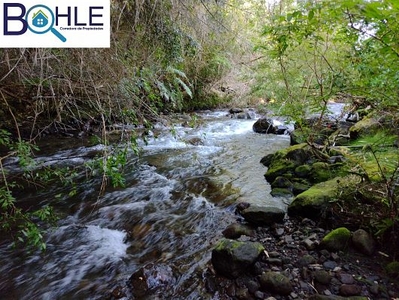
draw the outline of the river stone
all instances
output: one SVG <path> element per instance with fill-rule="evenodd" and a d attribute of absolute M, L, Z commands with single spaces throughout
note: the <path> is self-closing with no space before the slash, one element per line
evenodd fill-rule
<path fill-rule="evenodd" d="M 259 225 L 270 225 L 274 223 L 283 221 L 285 215 L 285 211 L 280 208 L 275 207 L 271 207 L 252 205 L 247 208 L 241 211 L 240 213 L 244 218 L 247 222 Z"/>
<path fill-rule="evenodd" d="M 281 295 L 288 295 L 293 291 L 293 287 L 292 286 L 289 278 L 288 278 L 284 275 L 278 272 L 273 272 L 269 271 L 262 274 L 259 281 L 260 281 L 261 289 L 265 291 L 271 291 Z"/>
<path fill-rule="evenodd" d="M 348 229 L 344 227 L 341 227 L 334 230 L 333 230 L 324 237 L 321 242 L 320 245 L 321 248 L 326 249 L 330 251 L 338 251 L 343 250 L 347 247 L 351 237 L 351 233 Z"/>
<path fill-rule="evenodd" d="M 251 265 L 253 265 L 259 256 L 264 250 L 264 247 L 260 243 L 256 242 L 246 242 L 236 241 L 228 239 L 222 239 L 215 247 L 212 252 L 212 256 L 211 260 L 214 267 L 217 272 L 222 275 L 229 278 L 235 278 L 239 277 L 241 273 L 245 272 Z"/>
<path fill-rule="evenodd" d="M 293 187 L 293 186 L 292 182 L 288 179 L 282 176 L 279 176 L 272 182 L 271 187 L 274 188 L 281 188 L 292 189 Z"/>
<path fill-rule="evenodd" d="M 289 198 L 293 197 L 294 195 L 290 189 L 284 188 L 273 188 L 270 194 L 274 197 L 278 197 Z"/>
<path fill-rule="evenodd" d="M 258 120 L 253 124 L 253 131 L 257 133 L 262 133 L 273 134 L 275 133 L 275 129 L 273 125 L 273 121 L 269 119 L 265 118 L 262 118 Z"/>
<path fill-rule="evenodd" d="M 361 287 L 353 284 L 352 285 L 346 284 L 342 284 L 339 289 L 339 293 L 343 296 L 358 296 L 361 292 Z"/>
<path fill-rule="evenodd" d="M 132 288 L 132 292 L 135 297 L 141 297 L 145 296 L 148 292 L 161 289 L 165 289 L 175 284 L 176 280 L 175 279 L 171 267 L 163 265 L 156 265 L 150 264 L 141 268 L 137 271 L 130 277 L 129 282 Z"/>
<path fill-rule="evenodd" d="M 352 236 L 352 241 L 355 248 L 362 253 L 370 256 L 374 253 L 375 247 L 375 243 L 373 239 L 369 233 L 362 229 L 358 229 L 360 230 L 355 231 Z"/>
<path fill-rule="evenodd" d="M 241 224 L 236 223 L 228 226 L 222 233 L 225 238 L 232 239 L 236 239 L 240 237 L 242 236 L 240 235 L 253 236 L 254 236 L 254 231 L 251 227 Z"/>

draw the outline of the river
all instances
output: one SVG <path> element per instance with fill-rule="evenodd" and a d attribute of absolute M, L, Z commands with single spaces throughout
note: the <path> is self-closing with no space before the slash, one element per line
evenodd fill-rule
<path fill-rule="evenodd" d="M 257 134 L 252 131 L 253 120 L 241 120 L 230 118 L 226 111 L 198 113 L 198 118 L 203 121 L 199 127 L 190 128 L 177 125 L 173 136 L 168 128 L 158 127 L 158 138 L 149 138 L 148 144 L 141 144 L 143 151 L 139 158 L 131 154 L 126 169 L 126 188 L 108 188 L 102 197 L 98 196 L 99 179 L 86 179 L 83 173 L 75 195 L 68 197 L 68 187 L 57 187 L 38 193 L 32 192 L 23 196 L 19 201 L 35 201 L 41 204 L 52 204 L 60 217 L 57 228 L 46 231 L 47 252 L 43 253 L 37 252 L 28 254 L 16 251 L 4 243 L 0 245 L 0 299 L 104 299 L 118 285 L 123 286 L 132 274 L 142 267 L 152 264 L 173 270 L 173 283 L 171 288 L 159 295 L 157 299 L 204 299 L 203 274 L 209 261 L 212 247 L 222 236 L 222 231 L 230 224 L 236 222 L 237 217 L 234 213 L 234 204 L 238 201 L 261 201 L 272 206 L 286 206 L 281 199 L 270 197 L 270 188 L 263 176 L 266 170 L 259 162 L 262 157 L 289 145 L 289 136 L 265 135 Z M 72 165 L 85 161 L 85 154 L 98 150 L 102 146 L 82 146 L 71 149 L 59 150 L 50 155 L 36 158 L 43 163 L 58 161 Z M 200 142 L 198 146 L 186 142 L 193 139 Z"/>

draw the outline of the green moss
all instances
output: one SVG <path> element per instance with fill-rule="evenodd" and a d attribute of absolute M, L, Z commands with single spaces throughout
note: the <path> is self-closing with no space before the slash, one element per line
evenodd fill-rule
<path fill-rule="evenodd" d="M 304 164 L 306 165 L 302 165 L 298 166 L 295 170 L 295 173 L 298 177 L 303 178 L 307 178 L 310 173 L 312 168 L 311 167 L 311 166 Z"/>
<path fill-rule="evenodd" d="M 297 166 L 301 165 L 310 157 L 309 148 L 307 144 L 298 144 L 276 152 L 273 157 L 271 161 L 268 169 L 265 175 L 266 180 L 269 182 L 273 182 L 278 176 L 287 175 L 291 177 L 290 175 L 294 174 L 294 171 Z"/>
<path fill-rule="evenodd" d="M 333 173 L 331 172 L 329 164 L 321 162 L 316 162 L 312 165 L 310 177 L 313 182 L 317 183 L 329 180 L 332 176 L 333 178 Z"/>
<path fill-rule="evenodd" d="M 350 136 L 352 139 L 369 134 L 373 134 L 374 133 L 379 129 L 381 128 L 381 124 L 380 123 L 377 119 L 369 117 L 366 117 L 361 120 L 351 127 L 349 131 Z"/>
<path fill-rule="evenodd" d="M 389 263 L 385 268 L 386 271 L 389 276 L 394 277 L 398 277 L 399 275 L 399 263 L 398 261 L 394 261 L 394 262 Z"/>
<path fill-rule="evenodd" d="M 342 178 L 338 177 L 324 182 L 318 183 L 302 193 L 296 196 L 288 208 L 288 213 L 291 215 L 299 215 L 311 218 L 317 217 L 325 211 L 331 203 L 337 200 L 337 198 L 342 199 L 350 198 L 351 194 L 354 190 L 354 186 L 356 185 L 359 179 L 355 176 L 347 176 Z"/>
<path fill-rule="evenodd" d="M 350 238 L 351 238 L 351 233 L 348 229 L 344 227 L 340 227 L 332 231 L 323 238 L 321 242 L 321 247 L 325 248 L 329 250 L 334 251 L 344 250 L 348 246 Z"/>

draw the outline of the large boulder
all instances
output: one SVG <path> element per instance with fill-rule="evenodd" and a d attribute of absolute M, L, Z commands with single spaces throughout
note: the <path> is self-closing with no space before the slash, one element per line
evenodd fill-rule
<path fill-rule="evenodd" d="M 347 176 L 342 178 L 338 177 L 327 181 L 316 184 L 304 192 L 296 196 L 288 208 L 288 215 L 293 216 L 298 216 L 307 217 L 312 219 L 316 219 L 326 211 L 331 204 L 331 202 L 337 200 L 337 196 L 343 199 L 350 196 L 350 193 L 353 192 L 355 186 L 359 179 L 355 176 Z"/>
<path fill-rule="evenodd" d="M 272 134 L 276 133 L 275 127 L 273 125 L 273 121 L 269 119 L 265 118 L 260 118 L 262 119 L 258 119 L 253 125 L 253 131 L 257 133 L 261 133 Z"/>
<path fill-rule="evenodd" d="M 373 134 L 382 127 L 382 124 L 380 123 L 378 119 L 371 117 L 365 117 L 365 118 L 358 122 L 349 129 L 349 134 L 351 139 L 355 139 L 361 136 Z"/>
<path fill-rule="evenodd" d="M 285 212 L 283 209 L 275 207 L 271 207 L 254 205 L 250 205 L 249 207 L 239 212 L 244 218 L 247 222 L 258 225 L 271 225 L 277 222 L 281 222 L 284 218 Z"/>
<path fill-rule="evenodd" d="M 214 269 L 220 274 L 226 277 L 231 278 L 235 278 L 239 277 L 242 273 L 246 272 L 248 268 L 254 264 L 260 255 L 264 251 L 264 247 L 260 243 L 256 242 L 246 242 L 236 241 L 228 239 L 222 239 L 215 247 L 212 252 L 212 259 L 211 259 Z"/>

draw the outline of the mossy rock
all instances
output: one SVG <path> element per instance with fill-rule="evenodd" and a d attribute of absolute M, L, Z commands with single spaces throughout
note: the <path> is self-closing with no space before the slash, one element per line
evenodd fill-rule
<path fill-rule="evenodd" d="M 311 172 L 312 169 L 310 165 L 304 164 L 306 165 L 301 165 L 296 168 L 295 171 L 296 176 L 300 177 L 301 178 L 307 178 Z"/>
<path fill-rule="evenodd" d="M 224 239 L 219 241 L 215 248 L 214 248 L 212 252 L 212 256 L 211 260 L 214 267 L 217 272 L 229 278 L 237 278 L 249 268 L 257 259 L 264 250 L 264 247 L 260 243 L 256 242 L 247 242 L 237 241 L 228 239 Z"/>
<path fill-rule="evenodd" d="M 292 191 L 294 195 L 297 195 L 302 193 L 309 189 L 311 186 L 309 182 L 304 181 L 302 182 L 294 182 L 293 185 L 293 189 Z"/>
<path fill-rule="evenodd" d="M 312 164 L 310 175 L 312 182 L 317 183 L 323 182 L 328 180 L 334 177 L 330 169 L 330 165 L 328 163 L 320 162 L 314 162 L 316 163 Z"/>
<path fill-rule="evenodd" d="M 274 188 L 282 188 L 292 190 L 293 186 L 292 182 L 287 178 L 282 176 L 279 176 L 272 182 L 271 187 Z"/>
<path fill-rule="evenodd" d="M 392 278 L 394 278 L 399 277 L 399 262 L 397 261 L 392 261 L 394 262 L 389 263 L 385 268 L 387 274 Z"/>
<path fill-rule="evenodd" d="M 295 129 L 295 130 L 291 132 L 290 137 L 290 143 L 291 145 L 295 145 L 299 144 L 306 143 L 306 141 L 309 135 L 308 132 L 304 131 L 300 129 Z"/>
<path fill-rule="evenodd" d="M 382 125 L 381 124 L 376 118 L 370 117 L 365 117 L 360 121 L 350 128 L 349 133 L 351 139 L 355 139 L 361 136 L 363 136 L 373 134 L 380 129 Z"/>
<path fill-rule="evenodd" d="M 273 154 L 269 154 L 262 158 L 260 162 L 262 164 L 266 167 L 269 167 L 273 159 L 274 155 L 274 152 Z"/>
<path fill-rule="evenodd" d="M 293 192 L 289 189 L 285 188 L 273 188 L 270 194 L 274 197 L 280 197 L 289 198 L 294 196 Z"/>
<path fill-rule="evenodd" d="M 300 216 L 315 219 L 319 218 L 329 207 L 331 202 L 336 201 L 338 196 L 341 199 L 350 198 L 358 179 L 356 176 L 347 176 L 342 178 L 338 177 L 327 181 L 316 184 L 304 192 L 296 196 L 288 208 L 288 214 L 291 216 Z"/>
<path fill-rule="evenodd" d="M 298 145 L 292 146 L 282 150 L 276 152 L 271 160 L 267 171 L 265 177 L 268 182 L 273 182 L 277 177 L 282 176 L 286 176 L 290 177 L 294 174 L 296 167 L 303 164 L 311 157 L 311 153 L 307 144 L 300 144 Z"/>
<path fill-rule="evenodd" d="M 344 227 L 340 227 L 340 228 L 335 229 L 326 235 L 322 240 L 320 244 L 320 247 L 326 249 L 330 251 L 339 251 L 344 250 L 348 247 L 351 237 L 351 231 Z"/>

